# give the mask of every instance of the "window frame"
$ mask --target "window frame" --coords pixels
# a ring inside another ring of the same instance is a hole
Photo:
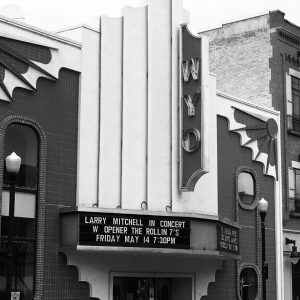
[[[35,130],[38,140],[38,177],[37,182],[36,205],[36,223],[35,266],[34,293],[33,300],[41,300],[43,292],[44,258],[44,241],[45,217],[46,183],[46,172],[47,150],[47,144],[46,135],[39,123],[32,119],[17,115],[13,115],[4,119],[0,125],[0,186],[1,190],[0,197],[0,214],[1,216],[2,198],[2,191],[4,187],[3,184],[4,154],[4,143],[6,131],[9,126],[15,123],[18,124],[31,127]]]
[[[236,200],[240,207],[246,210],[254,210],[257,206],[257,202],[259,201],[260,195],[260,190],[259,179],[256,173],[252,168],[244,166],[240,166],[236,171]],[[254,189],[253,202],[250,204],[244,204],[240,198],[238,190],[239,187],[238,183],[239,175],[242,173],[246,173],[250,174],[253,180]]]
[[[240,281],[240,276],[243,270],[249,268],[249,269],[253,269],[256,275],[257,279],[257,292],[255,297],[254,300],[258,300],[260,299],[261,289],[261,278],[262,274],[259,268],[256,264],[247,262],[239,265],[237,275],[237,291],[238,299],[240,300],[244,300],[241,296],[241,291],[240,286],[241,288]]]
[[[296,179],[298,175],[300,179],[300,162],[292,161],[291,163],[291,167],[288,168],[288,188],[289,206],[289,210],[291,214],[296,216],[300,216],[300,192],[299,195],[296,195],[296,189],[297,183],[296,185],[297,180]],[[297,201],[299,207],[297,210],[296,207],[296,203]],[[299,190],[300,188],[300,180],[299,181]],[[298,174],[297,173],[298,170]]]
[[[287,74],[286,75],[286,99],[287,129],[288,133],[291,134],[295,135],[300,136],[300,100],[299,103],[299,115],[295,115],[294,110],[294,105],[295,105],[294,101],[293,92],[293,88],[292,79],[295,78],[299,80],[300,82],[300,72],[290,68]],[[298,128],[299,126],[299,129],[295,128],[295,122],[299,123]],[[299,92],[300,94],[300,90],[299,88]]]

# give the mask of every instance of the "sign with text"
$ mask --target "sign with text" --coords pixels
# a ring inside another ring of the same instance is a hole
[[[114,214],[98,213],[86,213],[80,214],[79,239],[79,245],[106,246],[133,247],[167,248],[186,249],[190,249],[190,221],[187,219],[172,217],[141,215]]]
[[[218,251],[226,252],[239,255],[239,229],[229,225],[222,223],[217,223],[217,247]]]
[[[202,145],[203,141],[202,132],[202,116],[203,110],[201,90],[202,84],[201,85],[202,76],[201,72],[202,60],[202,41],[201,37],[193,35],[189,30],[187,25],[185,24],[181,26],[180,42],[181,40],[180,59],[180,111],[179,115],[180,123],[180,132],[179,137],[180,143],[179,147],[180,153],[179,189],[183,191],[193,191],[196,183],[198,180],[204,173],[202,169]]]

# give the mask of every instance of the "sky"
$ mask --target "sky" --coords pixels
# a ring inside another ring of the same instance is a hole
[[[127,5],[138,6],[147,0],[53,0],[49,1],[37,0],[0,0],[0,15],[5,15],[11,17],[16,17],[25,16],[25,22],[31,25],[50,31],[84,23],[85,24],[97,28],[99,23],[99,15],[105,15],[115,17],[120,16],[122,6]],[[184,7],[191,13],[191,22],[196,29],[202,30],[219,26],[224,23],[248,17],[257,14],[279,9],[285,13],[285,18],[294,23],[300,26],[300,0],[222,0],[183,0]]]

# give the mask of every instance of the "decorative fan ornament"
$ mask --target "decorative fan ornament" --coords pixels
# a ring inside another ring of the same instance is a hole
[[[243,146],[251,148],[253,154],[252,158],[253,160],[262,162],[265,166],[264,171],[265,174],[273,176],[277,181],[278,175],[278,164],[277,157],[278,153],[277,148],[277,144],[278,126],[276,121],[272,118],[266,118],[253,113],[240,110],[232,107],[232,110],[234,122],[231,122],[230,127],[230,131],[239,133],[241,137],[241,146]],[[230,117],[230,122],[232,119]]]
[[[0,77],[0,100],[9,101],[13,101],[13,90],[17,87],[19,87],[34,91],[36,90],[36,83],[38,78],[43,77],[53,80],[58,79],[54,76],[41,67],[41,62],[36,61],[36,62],[22,54],[13,47],[8,46],[8,43],[0,40],[0,66],[2,73]],[[29,47],[30,47],[30,43],[21,43]],[[21,70],[20,66],[24,66],[26,70]],[[16,63],[20,65],[19,67],[16,67]],[[31,47],[37,46],[32,44]]]

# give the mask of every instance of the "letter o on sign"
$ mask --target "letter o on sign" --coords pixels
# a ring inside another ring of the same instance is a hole
[[[200,144],[200,131],[194,128],[189,128],[183,133],[182,138],[182,145],[185,151],[190,152],[194,152],[199,148]]]

